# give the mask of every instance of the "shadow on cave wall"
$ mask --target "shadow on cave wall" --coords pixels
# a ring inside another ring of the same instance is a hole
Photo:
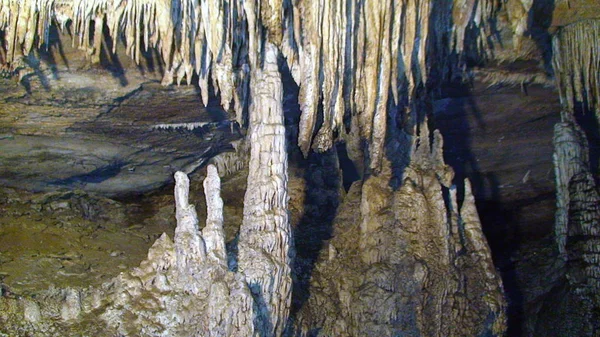
[[[552,22],[553,14],[555,6],[555,0],[534,0],[528,18],[528,29],[527,33],[536,44],[542,54],[542,58],[544,69],[548,75],[553,75],[552,62],[552,47],[551,43],[552,37],[549,31],[550,26]]]
[[[286,131],[286,137],[290,167],[296,166],[301,169],[304,186],[304,196],[303,213],[296,226],[292,229],[296,253],[292,267],[293,277],[292,302],[290,317],[294,319],[296,315],[310,297],[309,287],[312,274],[322,250],[333,234],[333,224],[341,199],[341,188],[349,188],[350,184],[359,178],[358,172],[348,156],[345,144],[339,144],[326,152],[320,153],[311,150],[308,158],[304,158],[298,147],[298,127],[300,119],[300,108],[298,102],[299,88],[292,78],[290,71],[285,61],[280,58],[279,65],[284,91],[283,105]],[[320,116],[316,130],[322,122],[322,106],[319,106]],[[343,168],[341,175],[339,168]]]
[[[599,121],[594,112],[589,106],[581,102],[577,102],[575,105],[575,111],[574,113],[575,119],[583,131],[587,139],[588,153],[590,165],[590,169],[596,181],[596,185],[600,183],[600,128]],[[584,101],[588,101],[588,97],[584,97]],[[585,92],[583,96],[587,96]]]
[[[122,35],[119,41],[115,41],[110,34],[109,28],[105,22],[103,26],[102,45],[100,52],[100,67],[110,72],[112,76],[118,80],[121,86],[127,86],[129,82],[126,76],[126,68],[120,59],[119,52],[125,49],[125,39]],[[157,72],[162,75],[165,70],[158,52],[155,48],[147,48],[144,46],[140,46],[141,52],[141,59],[139,64],[132,63],[142,75],[149,73]],[[95,26],[92,21],[90,28],[92,31],[90,37],[94,34],[93,30]],[[117,43],[117,53],[111,52],[115,47],[115,43]]]
[[[46,64],[49,68],[51,76],[54,80],[59,80],[60,78],[55,55],[60,56],[61,61],[68,68],[69,63],[63,47],[57,27],[55,25],[51,25],[48,30],[48,33],[46,45],[27,56],[25,59],[27,66],[31,68],[33,72],[24,76],[20,81],[28,94],[32,94],[32,80],[37,78],[45,91],[51,90],[50,81],[48,77],[41,68],[42,63]]]
[[[60,80],[60,72],[57,65],[62,64],[66,69],[77,70],[82,69],[72,69],[67,55],[77,50],[77,46],[71,47],[69,42],[69,46],[65,47],[64,43],[69,40],[74,39],[77,45],[77,40],[72,31],[71,22],[69,22],[61,32],[55,24],[49,26],[45,44],[33,51],[23,59],[25,64],[29,69],[22,71],[20,82],[28,94],[32,93],[33,82],[39,82],[42,88],[48,92],[51,88],[50,76],[54,80]],[[124,64],[119,57],[124,55],[125,45],[124,41],[115,41],[110,35],[108,26],[104,23],[103,30],[102,46],[99,52],[100,64],[90,64],[88,60],[82,67],[84,69],[97,67],[108,71],[113,77],[117,79],[120,86],[127,86],[129,82],[126,76],[126,68],[133,66],[143,75],[150,73],[164,74],[165,70],[158,52],[155,48],[142,48],[140,64],[136,64],[128,59]],[[91,36],[93,36],[95,27],[93,20],[89,26]],[[118,42],[117,53],[111,53],[116,43]]]
[[[296,276],[294,282],[292,300],[292,316],[300,310],[310,295],[309,289],[311,276],[320,255],[321,251],[332,236],[334,219],[341,200],[339,193],[342,182],[338,170],[333,169],[338,166],[336,149],[334,148],[324,153],[311,152],[304,164],[304,180],[306,185],[303,208],[304,212],[298,224],[293,230],[293,234],[296,250],[296,255],[293,268]]]

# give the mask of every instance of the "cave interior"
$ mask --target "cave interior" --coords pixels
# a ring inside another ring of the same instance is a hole
[[[600,4],[595,0],[268,0],[0,0],[0,336],[600,336]]]

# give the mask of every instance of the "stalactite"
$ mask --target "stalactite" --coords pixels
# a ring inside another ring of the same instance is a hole
[[[556,236],[560,253],[565,257],[566,251],[565,247],[571,225],[583,228],[589,225],[581,223],[571,224],[570,216],[572,212],[569,207],[571,203],[570,184],[574,177],[587,172],[593,174],[592,169],[598,163],[590,163],[589,152],[590,145],[584,131],[595,126],[589,125],[579,125],[577,116],[591,113],[596,115],[596,120],[600,122],[600,52],[597,47],[600,36],[600,20],[586,20],[560,28],[553,39],[553,63],[563,108],[561,115],[562,122],[555,127],[555,152],[554,156],[557,192]]]
[[[140,334],[151,335],[162,325],[168,326],[160,333],[178,335],[181,322],[160,315],[179,311],[200,313],[181,325],[196,325],[180,335],[281,335],[288,323],[291,298],[292,235],[288,217],[287,164],[281,75],[277,61],[285,61],[300,88],[299,101],[301,112],[298,144],[305,157],[312,148],[322,152],[332,147],[338,137],[349,137],[354,144],[365,144],[370,171],[360,194],[361,231],[357,239],[359,261],[367,266],[367,286],[353,293],[355,284],[345,284],[335,291],[340,307],[334,309],[343,319],[334,324],[335,317],[318,317],[329,320],[331,336],[368,331],[373,335],[388,335],[400,318],[410,328],[428,335],[445,336],[468,332],[474,334],[487,327],[485,320],[501,321],[503,307],[497,278],[483,277],[473,260],[488,259],[472,206],[463,206],[474,253],[461,260],[456,256],[461,247],[458,228],[453,229],[450,218],[459,221],[458,213],[448,217],[442,186],[449,187],[452,174],[441,158],[441,137],[435,132],[432,145],[426,119],[431,70],[444,66],[444,58],[452,49],[463,52],[466,26],[473,25],[484,31],[496,8],[492,0],[456,2],[455,15],[462,26],[452,31],[449,18],[440,19],[431,0],[297,0],[293,1],[221,0],[75,0],[52,7],[53,1],[38,0],[49,8],[46,13],[20,10],[34,1],[0,0],[0,30],[6,31],[9,63],[18,53],[28,54],[36,37],[43,41],[33,29],[50,25],[41,17],[61,16],[60,23],[72,19],[76,43],[90,53],[95,63],[101,46],[100,28],[106,24],[114,42],[124,37],[126,52],[138,63],[144,49],[155,48],[165,63],[163,84],[180,83],[196,74],[205,104],[211,84],[226,109],[233,100],[239,124],[250,99],[248,116],[250,152],[248,186],[244,202],[244,218],[239,235],[238,274],[226,271],[217,171],[209,166],[205,187],[210,205],[206,228],[199,235],[197,214],[188,202],[188,179],[182,172],[176,175],[176,214],[178,222],[174,243],[164,236],[157,242],[140,268],[114,281],[113,303],[101,317],[118,333],[126,334],[138,324],[126,321],[130,314],[149,324]],[[387,148],[389,138],[399,137],[394,114],[404,114],[406,131],[414,127],[408,142],[397,142],[410,148]],[[390,184],[396,154],[406,159],[404,179],[398,189]],[[156,290],[159,306],[141,309],[127,305]],[[452,33],[456,44],[432,54],[427,48],[448,38]],[[187,308],[170,298],[171,291],[194,295]],[[462,280],[459,262],[471,267],[475,285]],[[384,303],[382,311],[371,312],[370,295]],[[405,304],[415,311],[414,317],[402,318]],[[478,308],[471,318],[468,306],[472,302]],[[350,136],[346,135],[346,117],[350,117]],[[466,293],[471,286],[489,290]],[[405,299],[401,290],[405,290],[415,298]],[[469,300],[454,300],[457,292]],[[194,128],[196,124],[183,123],[181,127]],[[156,125],[160,128],[180,127],[175,125]],[[367,321],[366,328],[352,324]],[[382,325],[373,328],[374,320]],[[487,264],[482,272],[490,272]]]
[[[506,0],[506,7],[508,16],[511,26],[513,33],[514,31],[513,40],[513,47],[515,50],[519,50],[522,44],[522,40],[528,28],[529,14],[531,8],[533,4],[533,0]]]
[[[298,41],[299,45],[299,73],[300,78],[296,79],[300,84],[299,102],[302,113],[300,121],[298,143],[303,154],[307,156],[311,146],[314,130],[316,125],[320,90],[320,77],[322,27],[321,23],[323,19],[321,10],[323,2],[322,0],[315,0],[317,1],[303,2],[300,7],[301,27],[298,27],[302,35],[302,41]]]
[[[49,27],[53,13],[54,0],[46,0],[48,1],[36,0],[23,1],[17,0],[2,0],[0,3],[0,30],[6,31],[5,41],[7,53],[4,61],[8,64],[13,62],[22,55],[26,55],[35,46],[40,47],[47,42]]]
[[[209,78],[225,109],[233,102],[240,125],[247,98],[244,87],[251,73],[248,68],[255,69],[266,39],[281,49],[300,88],[301,117],[298,144],[306,156],[313,145],[316,150],[324,151],[332,147],[336,137],[344,135],[343,120],[348,111],[359,120],[360,137],[368,142],[372,170],[377,171],[383,155],[391,92],[394,104],[399,104],[400,93],[411,100],[417,97],[417,88],[426,85],[430,66],[438,67],[437,63],[452,48],[460,53],[463,49],[467,26],[479,27],[482,36],[491,34],[487,21],[498,11],[494,0],[455,0],[452,14],[454,44],[444,52],[427,55],[427,47],[434,33],[441,42],[450,27],[437,27],[430,0],[387,0],[383,3],[373,0],[361,2],[345,0],[325,1],[321,0],[289,2],[278,0],[265,1],[183,0],[140,0],[128,1],[106,0],[75,0],[71,1],[29,0],[22,2],[4,0],[0,5],[0,30],[6,30],[7,62],[12,63],[17,53],[29,54],[35,37],[41,45],[45,40],[41,33],[47,30],[52,16],[59,18],[63,25],[71,17],[77,44],[88,52],[94,63],[99,61],[103,24],[107,24],[112,39],[118,41],[123,35],[127,54],[139,63],[143,51],[153,47],[158,50],[165,64],[164,84],[178,83],[187,78],[188,84],[194,73],[198,75],[203,101],[208,102]],[[322,125],[318,125],[320,107],[322,106]],[[433,25],[438,32],[429,32]]]
[[[563,115],[563,121],[567,121],[571,117],[566,117],[564,113],[569,115],[573,113],[577,104],[582,104],[584,108],[595,114],[600,123],[600,51],[597,44],[600,39],[600,20],[586,20],[563,27],[553,36],[553,67],[556,74],[557,86],[560,91],[561,102],[565,108]]]
[[[453,22],[452,31],[452,48],[459,54],[466,50],[465,42],[472,44],[472,48],[483,58],[490,57],[495,47],[491,44],[495,34],[490,18],[494,18],[500,7],[504,1],[487,0],[455,0],[452,10],[452,18]],[[473,37],[476,41],[469,41],[467,38],[470,27],[477,32]],[[512,2],[519,2],[521,0],[508,0]]]

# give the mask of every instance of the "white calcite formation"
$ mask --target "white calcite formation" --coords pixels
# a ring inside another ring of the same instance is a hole
[[[254,297],[257,311],[257,328],[268,336],[281,334],[286,325],[291,299],[292,281],[291,276],[292,238],[288,215],[287,158],[282,100],[283,88],[277,66],[278,51],[274,45],[265,43],[263,66],[252,75],[251,90],[250,122],[248,137],[250,144],[250,156],[247,188],[244,200],[243,222],[240,230],[238,248],[238,262],[239,270],[245,277]]]

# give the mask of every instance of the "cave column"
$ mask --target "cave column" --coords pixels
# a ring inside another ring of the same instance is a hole
[[[251,146],[248,181],[244,202],[243,222],[240,230],[239,253],[239,270],[245,277],[255,299],[257,309],[256,326],[262,336],[281,335],[288,316],[291,299],[292,280],[291,275],[291,231],[288,217],[287,158],[283,109],[282,105],[283,89],[277,62],[278,52],[277,47],[266,41],[263,54],[263,64],[254,69],[250,84],[251,96],[251,103],[249,111],[249,131],[248,135]]]

